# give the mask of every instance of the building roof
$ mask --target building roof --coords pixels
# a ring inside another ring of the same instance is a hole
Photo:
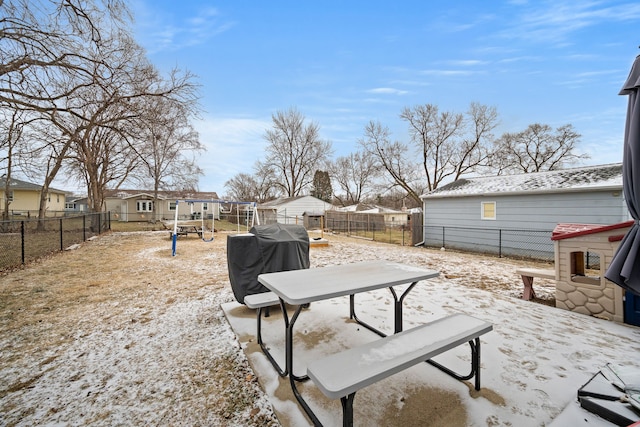
[[[313,196],[309,195],[302,195],[304,196],[299,196],[280,198],[269,201],[258,205],[258,209],[274,209],[279,206],[283,205],[302,199],[306,198],[310,198],[323,203],[327,206],[334,207],[331,204]]]
[[[361,203],[357,203],[352,205],[336,208],[336,210],[344,212],[369,213],[377,213],[396,214],[407,213],[405,212],[385,207],[378,205]]]
[[[38,191],[38,192],[42,190],[43,186],[25,181],[20,180],[13,178],[9,178],[9,188],[12,190],[17,190]],[[6,183],[6,177],[0,177],[0,190],[4,190]],[[62,193],[66,193],[65,191],[49,187],[48,191],[53,192]]]
[[[272,208],[285,204],[289,203],[307,196],[293,196],[295,197],[278,198],[258,205],[258,208]]]
[[[551,240],[561,240],[581,236],[593,234],[630,227],[634,224],[634,220],[631,220],[611,225],[593,224],[559,223],[552,232]]]
[[[189,199],[212,200],[217,200],[218,196],[216,192],[201,192],[179,191],[158,191],[158,198],[162,200],[180,200]],[[153,190],[127,189],[120,189],[116,190],[105,190],[105,198],[129,199],[135,197],[147,196],[148,197],[153,197]]]
[[[612,189],[622,190],[622,163],[611,164],[558,170],[514,175],[489,176],[459,179],[422,196],[421,199],[463,197],[485,195],[490,195],[546,193],[560,193],[576,191],[586,191]]]

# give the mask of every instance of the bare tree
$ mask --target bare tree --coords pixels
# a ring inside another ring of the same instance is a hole
[[[397,186],[403,189],[409,196],[413,200],[419,201],[423,188],[421,184],[422,180],[420,173],[420,164],[413,159],[408,146],[397,141],[391,142],[390,137],[390,133],[387,127],[382,125],[378,122],[371,121],[366,126],[364,132],[364,137],[358,141],[362,147],[367,156],[371,156],[375,159],[377,167],[387,172],[392,182],[391,186]]]
[[[323,164],[330,154],[331,148],[331,142],[320,140],[319,131],[319,125],[315,123],[305,124],[305,117],[295,109],[291,107],[287,112],[280,111],[272,115],[273,128],[266,131],[265,138],[269,143],[267,150],[267,157],[265,161],[265,166],[273,170],[276,177],[275,183],[284,193],[288,197],[298,196],[311,184],[314,172],[319,164]]]
[[[255,201],[261,203],[275,199],[277,196],[277,188],[275,182],[275,176],[274,171],[258,160],[254,166],[255,173],[252,175],[245,173],[240,173],[224,183],[228,193],[228,197],[238,201]]]
[[[337,158],[330,167],[330,173],[333,180],[340,189],[334,193],[335,199],[343,206],[359,203],[372,192],[375,179],[380,175],[375,157],[363,151],[359,151],[346,156]]]
[[[576,132],[571,124],[564,125],[553,130],[549,125],[536,123],[528,126],[525,130],[515,133],[504,133],[495,143],[495,157],[492,163],[493,168],[498,174],[509,173],[528,173],[549,170],[556,170],[589,158],[588,154],[580,154],[576,153],[578,143],[581,135]]]
[[[162,78],[146,58],[143,51],[127,33],[120,32],[102,39],[100,56],[95,58],[96,63],[94,79],[97,83],[77,92],[71,100],[75,103],[71,114],[74,120],[56,123],[73,141],[72,152],[67,155],[73,157],[72,168],[86,182],[90,209],[95,212],[101,211],[104,203],[104,193],[107,188],[117,188],[130,177],[137,168],[142,165],[152,181],[161,182],[168,171],[161,168],[171,163],[166,158],[156,157],[165,154],[175,154],[177,145],[199,148],[196,136],[186,121],[187,116],[173,116],[176,121],[170,122],[174,132],[170,138],[180,137],[179,141],[164,139],[165,145],[155,144],[159,140],[150,141],[148,119],[158,114],[158,105],[184,106],[183,115],[196,100],[196,86],[192,80],[192,75],[187,72],[172,71],[168,78]],[[177,164],[184,165],[186,160],[182,158]],[[166,104],[158,100],[166,100]]]
[[[10,185],[14,168],[13,160],[19,156],[19,151],[24,150],[23,137],[25,131],[25,127],[29,127],[29,121],[23,111],[7,108],[0,108],[0,175],[3,179],[3,191],[5,196],[2,201],[2,220],[9,220],[9,208],[11,201],[9,196],[11,191]]]
[[[64,100],[76,91],[88,84],[87,78],[91,78],[91,70],[85,67],[88,52],[95,49],[103,36],[104,28],[116,29],[124,25],[125,20],[129,15],[124,3],[119,0],[23,0],[3,0],[0,4],[0,100],[17,109],[25,109],[42,112],[65,111]],[[75,86],[57,85],[58,81],[72,78],[79,83]]]
[[[89,1],[79,0],[7,0],[0,3],[1,13],[0,22],[0,102],[10,108],[38,114],[60,129],[65,138],[54,138],[60,145],[46,144],[50,149],[41,172],[43,179],[39,217],[43,218],[49,186],[59,171],[73,141],[77,140],[78,134],[62,127],[60,117],[76,114],[84,106],[70,104],[69,99],[87,87],[100,83],[96,79],[96,70],[101,64],[100,46],[105,32],[119,31],[123,18],[128,15],[122,1],[110,0],[106,4],[98,0]],[[37,147],[36,152],[43,153],[42,147]]]
[[[454,180],[487,164],[491,157],[492,130],[497,126],[498,116],[495,108],[472,103],[466,113],[440,112],[437,106],[429,104],[404,109],[400,116],[409,126],[410,143],[390,142],[388,129],[377,123],[371,122],[365,129],[365,138],[360,142],[366,151],[375,157],[380,165],[392,179],[393,185],[402,188],[414,202],[420,203],[420,193],[436,189],[443,181]],[[415,171],[420,171],[418,176]]]
[[[460,113],[440,112],[437,106],[431,104],[404,109],[400,117],[409,124],[409,133],[414,147],[419,147],[423,170],[425,174],[429,191],[436,189],[444,180],[451,179],[456,180],[466,173],[471,172],[486,164],[491,154],[489,148],[493,136],[491,132],[498,125],[498,116],[495,108],[482,105],[472,102],[465,116]]]
[[[239,173],[232,178],[226,181],[224,185],[227,190],[227,197],[232,200],[241,201],[255,201],[259,199],[258,190],[258,183],[255,177],[247,173]]]
[[[202,170],[196,163],[195,159],[188,157],[206,149],[200,142],[198,134],[193,127],[190,120],[197,112],[197,105],[193,96],[193,102],[185,102],[175,97],[147,97],[141,119],[136,121],[141,133],[138,138],[134,137],[134,141],[140,140],[141,148],[137,150],[142,165],[141,172],[143,172],[142,181],[151,181],[154,199],[152,217],[156,219],[156,208],[159,190],[175,189],[189,187],[197,187],[198,178],[203,174]],[[193,91],[195,87],[191,85],[185,85],[182,89],[186,91]]]

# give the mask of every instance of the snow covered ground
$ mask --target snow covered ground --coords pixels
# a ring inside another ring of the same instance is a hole
[[[383,246],[337,242],[328,250],[312,250],[315,267],[371,259],[384,259],[446,271],[440,278],[421,282],[414,288],[405,301],[404,319],[406,328],[458,312],[465,313],[492,323],[495,330],[482,336],[482,391],[475,393],[471,385],[458,382],[430,366],[417,366],[356,394],[356,425],[408,425],[533,426],[548,425],[566,406],[575,401],[578,388],[608,362],[639,367],[640,329],[517,299],[522,288],[511,264],[488,258],[469,258],[465,255],[446,252],[407,249],[396,250]],[[310,360],[378,337],[348,320],[348,297],[311,304],[310,310],[303,311],[298,321],[299,359]],[[287,425],[306,425],[297,406],[277,396],[285,395],[289,384],[281,381],[255,342],[255,319],[247,314],[248,308],[229,302],[224,308],[275,408]],[[358,316],[390,332],[393,321],[391,299],[387,290],[357,295]],[[326,425],[339,425],[341,412],[339,401],[331,402],[319,393],[311,383],[305,383],[303,394]],[[271,345],[275,355],[283,355],[281,316],[273,316],[265,326],[265,341]],[[463,346],[436,359],[466,373],[470,359],[468,346]],[[483,277],[503,280],[508,277],[514,284],[514,289],[482,289],[472,284]],[[610,425],[602,420],[593,419],[590,424]],[[304,362],[295,371],[304,374]]]
[[[227,426],[302,425],[306,423],[289,392],[287,382],[278,378],[255,344],[255,315],[234,302],[227,274],[224,234],[209,243],[187,238],[178,242],[178,256],[172,257],[167,233],[140,233],[112,233],[22,270],[0,275],[0,426],[57,425],[223,425]],[[575,398],[577,389],[608,362],[639,365],[640,329],[520,300],[522,284],[514,269],[523,262],[481,256],[397,246],[328,235],[329,247],[311,249],[311,268],[372,259],[383,259],[440,270],[440,278],[419,283],[404,303],[406,328],[454,312],[466,313],[491,322],[495,330],[482,337],[482,392],[475,393],[467,386],[427,366],[419,366],[357,395],[355,411],[364,410],[367,399],[377,402],[366,423],[356,412],[356,424],[371,425],[377,420],[388,425],[418,425],[523,426],[547,425]],[[299,331],[310,345],[301,352],[328,352],[374,338],[370,332],[357,330],[347,319],[347,301],[338,299],[315,304],[300,317]],[[384,328],[390,325],[388,294],[380,291],[358,297],[359,314]],[[339,402],[322,402],[322,395],[305,383],[304,388],[330,426],[340,415]],[[459,366],[468,360],[468,349],[463,347],[441,359]],[[280,327],[270,328],[266,336],[277,352]],[[553,295],[553,288],[536,281],[537,296]],[[233,330],[226,319],[222,305],[238,319]],[[462,413],[463,418],[436,418],[453,412]]]

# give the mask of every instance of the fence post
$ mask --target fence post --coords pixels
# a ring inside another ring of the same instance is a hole
[[[440,247],[445,247],[445,228],[443,225],[442,230],[442,246]]]
[[[23,219],[21,222],[21,259],[23,266],[25,263],[25,224]]]
[[[499,258],[503,257],[502,256],[501,250],[502,248],[502,229],[499,229]]]
[[[59,221],[60,229],[60,251],[63,251],[63,222],[62,217]]]
[[[86,241],[86,214],[82,216],[83,222],[83,242]]]

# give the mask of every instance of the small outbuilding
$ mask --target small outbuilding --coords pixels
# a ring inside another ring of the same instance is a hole
[[[276,223],[285,224],[303,224],[305,212],[324,212],[335,208],[333,205],[315,197],[307,195],[308,196],[300,196],[277,199],[257,205],[257,208],[260,224],[272,224]]]
[[[552,234],[555,251],[556,306],[568,310],[628,324],[640,325],[640,318],[637,308],[637,297],[603,277],[623,237],[632,225],[633,220],[610,225],[562,223],[557,225]]]

